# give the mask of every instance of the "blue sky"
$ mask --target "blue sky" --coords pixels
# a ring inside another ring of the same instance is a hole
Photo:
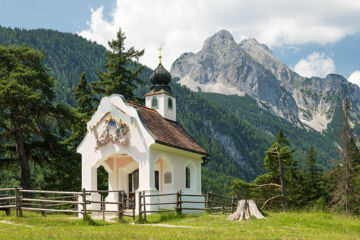
[[[328,73],[335,72],[348,77],[354,72],[358,71],[360,85],[360,0],[319,0],[315,1],[255,0],[250,1],[242,0],[199,0],[195,1],[177,0],[172,1],[164,0],[86,0],[64,0],[60,1],[40,0],[0,0],[0,26],[17,27],[29,29],[43,28],[75,33],[104,45],[115,36],[116,31],[120,26],[125,31],[128,45],[133,45],[139,49],[145,49],[146,54],[141,62],[151,67],[155,67],[157,63],[157,50],[160,45],[164,48],[164,64],[169,69],[171,64],[181,53],[190,51],[195,52],[199,51],[205,39],[221,29],[228,29],[237,41],[250,37],[254,37],[260,42],[267,44],[271,48],[278,59],[302,75],[307,76],[324,76]]]
[[[111,0],[106,1],[96,0],[63,0],[59,1],[47,0],[0,0],[0,25],[8,27],[17,27],[29,29],[40,28],[53,29],[65,32],[70,32],[74,33],[85,29],[87,26],[86,22],[90,20],[91,13],[90,9],[102,6],[109,10],[114,7],[116,2]]]
[[[285,63],[289,66],[294,66],[300,59],[304,58],[309,55],[314,51],[319,52],[326,53],[326,55],[332,58],[336,67],[336,72],[346,77],[348,77],[355,71],[360,69],[360,33],[356,33],[345,37],[334,43],[330,43],[322,45],[315,43],[310,43],[298,45],[286,45],[272,48],[272,50],[276,56],[279,60]]]

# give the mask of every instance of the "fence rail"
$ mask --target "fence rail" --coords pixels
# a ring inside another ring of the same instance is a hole
[[[181,191],[175,193],[157,194],[152,195],[147,193],[146,195],[144,191],[139,193],[138,212],[139,220],[146,220],[147,213],[155,213],[172,212],[176,212],[180,214],[185,210],[192,211],[205,211],[209,213],[218,212],[219,210],[223,212],[234,212],[235,210],[237,200],[234,196],[230,197],[224,196],[210,192],[204,195],[200,194],[192,194],[184,193]],[[162,197],[164,196],[176,196],[176,201],[172,202],[146,203],[146,198],[158,197]],[[177,206],[173,209],[147,210],[146,206],[153,206],[156,205],[172,205]],[[183,197],[203,197],[206,201],[201,201],[183,200],[182,201]],[[188,203],[201,204],[205,204],[205,208],[197,207],[189,207],[182,205]],[[216,198],[216,200],[212,199]]]
[[[123,217],[126,216],[131,217],[135,220],[135,199],[126,198],[124,195],[124,191],[119,191],[111,190],[113,191],[101,190],[97,191],[93,190],[87,190],[83,189],[81,192],[59,191],[35,190],[22,189],[21,187],[17,187],[13,188],[0,188],[0,210],[5,210],[9,217],[11,208],[16,210],[16,216],[22,217],[24,211],[32,211],[41,213],[44,217],[48,213],[61,213],[82,214],[85,220],[87,214],[93,212],[98,212],[103,213],[103,219],[105,213],[117,213],[119,217],[119,220],[123,221]],[[118,201],[105,201],[101,195],[101,201],[92,200],[89,196],[93,193],[118,193]],[[87,206],[93,203],[101,204],[101,209],[88,209]],[[134,207],[129,209],[132,210],[132,214],[125,214],[126,203]],[[104,206],[109,205],[118,205],[117,210],[106,210]],[[4,192],[12,192],[8,194],[1,194]],[[83,209],[78,209],[80,205]]]
[[[105,220],[105,213],[117,213],[120,221],[124,221],[124,216],[135,218],[135,198],[127,198],[123,190],[116,191],[114,190],[87,190],[83,188],[81,192],[59,191],[35,190],[22,189],[20,186],[13,188],[0,188],[0,210],[5,210],[7,215],[10,215],[10,210],[15,208],[16,216],[22,217],[24,211],[32,211],[40,213],[44,216],[48,213],[82,214],[85,221],[87,213],[102,213]],[[153,194],[155,195],[147,194],[143,191],[138,193],[138,212],[139,220],[146,220],[147,213],[155,213],[176,212],[180,214],[184,211],[202,211],[210,213],[224,212],[234,212],[236,205],[236,198],[216,194],[209,192],[206,194],[194,194],[184,193],[181,191],[175,193]],[[117,194],[118,199],[114,201],[105,201],[104,195],[100,195],[100,200],[93,199],[93,193],[113,193]],[[160,203],[160,198],[166,196],[174,196],[175,200],[167,200]],[[169,209],[154,209],[150,206],[165,206],[169,206]],[[100,209],[88,208],[93,204],[100,204]],[[113,205],[117,206],[117,210],[105,208],[109,205]],[[158,202],[152,202],[150,198],[158,197]],[[196,202],[196,198],[201,196],[205,200],[199,199]],[[126,212],[126,209],[132,210],[131,213]],[[172,209],[170,205],[174,206]],[[185,198],[190,197],[190,199]]]

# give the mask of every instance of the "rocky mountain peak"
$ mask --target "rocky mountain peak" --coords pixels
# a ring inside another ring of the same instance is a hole
[[[220,30],[212,36],[208,38],[205,42],[203,46],[203,50],[218,50],[220,46],[223,47],[233,47],[237,44],[236,43],[233,37],[229,31],[225,30]]]
[[[235,42],[235,41],[231,33],[227,30],[223,29],[224,30],[221,30],[216,33],[211,37],[208,39],[217,40],[221,39],[222,41],[226,41]]]
[[[348,96],[351,101],[353,109],[356,113],[353,118],[360,121],[360,88],[351,84],[342,76],[335,74],[330,74],[324,78],[303,78],[278,60],[267,46],[252,38],[243,40],[238,45],[228,30],[221,30],[206,40],[201,50],[196,53],[184,54],[173,63],[171,69],[172,76],[180,78],[179,83],[188,87],[194,91],[214,92],[229,95],[236,94],[241,96],[247,94],[257,100],[259,104],[274,114],[290,121],[298,126],[306,125],[320,132],[327,129],[327,125],[334,117],[335,109],[339,109],[338,105]]]
[[[248,38],[250,39],[245,39],[240,42],[239,45],[245,50],[249,53],[254,56],[262,56],[264,59],[265,55],[267,57],[273,58],[271,59],[276,60],[276,58],[273,54],[271,50],[264,44],[259,43],[256,39],[252,38]]]

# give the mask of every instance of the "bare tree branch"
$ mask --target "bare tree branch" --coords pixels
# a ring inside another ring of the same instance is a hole
[[[261,188],[267,186],[272,186],[276,187],[281,188],[281,185],[273,183],[267,183],[269,184],[255,185],[253,186]]]
[[[260,210],[261,210],[265,207],[267,203],[275,199],[283,197],[281,196],[283,195],[278,195],[276,196],[275,196],[266,200]]]

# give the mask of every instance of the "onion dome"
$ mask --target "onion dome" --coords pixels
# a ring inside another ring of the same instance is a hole
[[[170,83],[171,79],[171,74],[165,69],[161,63],[159,63],[158,67],[153,71],[150,77],[150,80],[153,85],[152,85],[151,89],[158,91],[162,89],[166,91],[170,91],[170,87],[168,84]]]

